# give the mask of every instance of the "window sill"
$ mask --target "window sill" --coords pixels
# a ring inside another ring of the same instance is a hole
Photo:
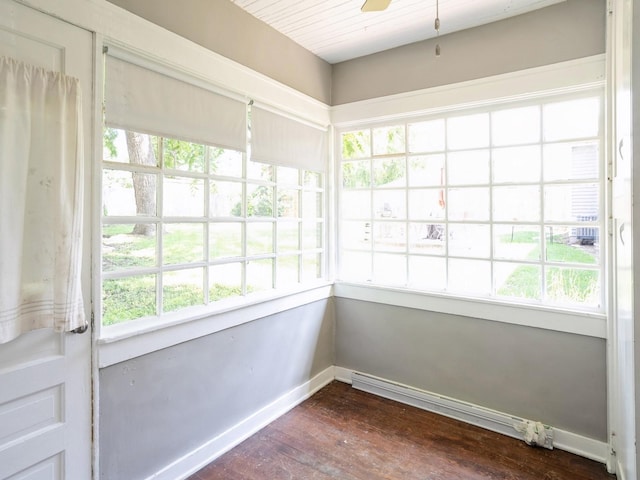
[[[300,290],[275,293],[255,294],[245,298],[219,302],[215,304],[167,316],[160,320],[156,317],[116,325],[102,329],[101,337],[97,340],[98,358],[98,367],[102,368],[187,341],[211,334],[313,302],[329,298],[332,294],[332,285],[326,281],[311,288]]]
[[[514,304],[492,300],[474,299],[442,294],[429,294],[396,288],[336,282],[334,288],[334,297],[379,303],[447,314],[458,315],[486,320],[594,337],[607,338],[607,328],[606,315],[601,313],[572,311],[542,306]]]

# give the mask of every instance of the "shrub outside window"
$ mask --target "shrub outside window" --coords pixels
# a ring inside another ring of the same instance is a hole
[[[531,304],[541,304],[602,312],[602,263],[601,234],[603,221],[601,157],[603,137],[601,95],[593,93],[570,97],[555,97],[528,103],[508,104],[365,127],[340,132],[340,204],[338,278],[343,281],[398,287]]]

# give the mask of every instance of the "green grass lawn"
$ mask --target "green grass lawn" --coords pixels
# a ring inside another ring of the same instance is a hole
[[[591,269],[552,267],[547,267],[545,280],[548,298],[558,302],[566,301],[572,303],[592,303],[597,302],[599,271]],[[542,298],[540,275],[541,271],[537,265],[522,265],[517,267],[498,290],[498,295],[510,297],[536,299]],[[597,264],[597,257],[580,247],[564,243],[560,237],[553,237],[553,243],[547,241],[545,250],[546,260],[552,262],[592,266]],[[522,243],[531,243],[532,248],[527,256],[527,260],[538,260],[540,256],[540,249],[535,232],[517,232],[513,238],[513,242]],[[510,236],[504,236],[501,240],[505,242],[512,241]]]
[[[102,325],[110,325],[157,314],[155,274],[150,274],[103,280],[103,312]],[[103,268],[105,272],[124,271],[136,268],[153,267],[157,266],[157,236],[132,235],[133,224],[121,225],[103,225]],[[163,265],[187,264],[204,260],[203,246],[204,242],[203,229],[200,224],[166,225],[163,235]],[[184,281],[164,281],[162,296],[163,301],[162,310],[168,312],[204,303],[204,295],[202,287],[202,269],[194,269],[194,278]],[[209,249],[213,258],[241,257],[241,229],[238,224],[213,224]],[[241,295],[243,290],[237,278],[222,278],[209,286],[209,302]],[[289,276],[295,271],[299,256],[293,255],[280,258],[280,267],[289,269]],[[257,251],[263,251],[267,243],[258,235],[248,238],[248,248]],[[280,234],[279,240],[291,245],[297,242],[297,230],[291,229]],[[248,294],[259,289],[259,285],[247,285]]]

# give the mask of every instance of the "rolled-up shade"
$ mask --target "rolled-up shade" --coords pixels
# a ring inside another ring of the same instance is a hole
[[[246,151],[246,105],[242,102],[164,74],[148,69],[107,54],[105,89],[105,110],[106,123],[110,127],[180,139],[198,143],[209,144],[242,151]]]
[[[326,130],[306,124],[262,108],[253,106],[251,112],[251,152],[252,160],[272,164],[316,171],[324,171],[326,162]]]

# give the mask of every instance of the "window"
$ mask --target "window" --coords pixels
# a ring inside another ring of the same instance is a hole
[[[570,97],[555,97],[528,103],[508,104],[340,131],[339,254],[338,274],[341,281],[400,287],[431,292],[445,292],[471,297],[491,298],[520,303],[534,303],[598,311],[602,309],[602,256],[600,241],[603,214],[601,165],[602,123],[601,95],[595,94]]]
[[[143,61],[131,60],[131,54],[111,50],[106,57],[105,118],[102,171],[102,232],[101,277],[102,325],[109,326],[143,318],[156,318],[187,309],[263,292],[295,288],[316,283],[325,276],[325,200],[323,143],[326,130],[310,127],[274,114],[265,123],[255,105],[249,112],[246,104],[175,76]],[[253,155],[249,157],[247,145],[257,139]],[[253,140],[248,140],[250,116]]]
[[[288,287],[323,278],[324,200],[323,179],[321,173],[244,160],[246,155],[237,151],[133,132],[107,128],[104,135],[102,249],[102,323],[108,325],[148,316],[158,316],[184,308],[276,288]]]

